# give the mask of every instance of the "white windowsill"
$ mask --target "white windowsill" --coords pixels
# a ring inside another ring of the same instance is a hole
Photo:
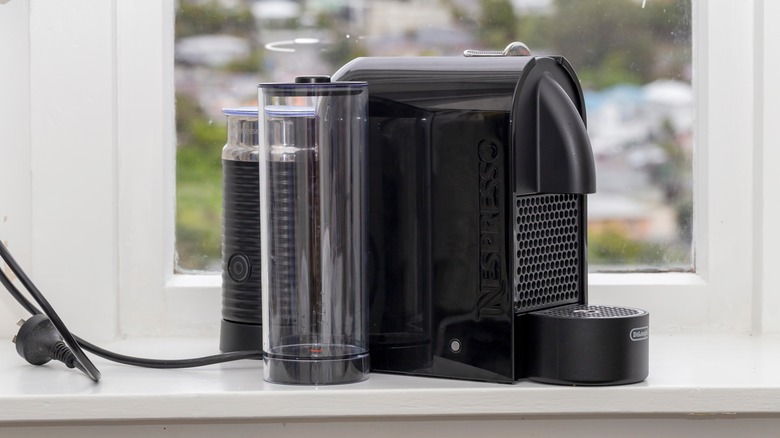
[[[190,419],[218,421],[259,419],[282,420],[373,418],[416,418],[436,416],[476,417],[490,415],[624,415],[661,414],[684,415],[709,414],[780,414],[780,338],[731,335],[655,335],[651,336],[650,378],[644,383],[617,387],[559,387],[526,382],[510,385],[374,374],[364,383],[329,387],[283,386],[263,383],[260,362],[248,361],[188,370],[150,370],[111,364],[99,359],[94,360],[104,375],[99,384],[94,384],[81,374],[58,365],[35,367],[26,364],[17,356],[10,342],[2,342],[0,349],[0,423],[55,421],[97,421],[112,420],[135,421]],[[215,339],[166,339],[122,340],[106,345],[128,354],[183,356],[214,353]]]

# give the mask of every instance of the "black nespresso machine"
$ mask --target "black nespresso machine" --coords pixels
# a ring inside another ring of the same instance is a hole
[[[587,132],[583,95],[575,71],[562,56],[534,57],[521,46],[512,45],[502,53],[469,52],[463,57],[358,58],[338,70],[332,80],[369,82],[368,194],[369,198],[369,313],[371,369],[375,371],[511,383],[526,378],[551,383],[593,385],[633,383],[645,379],[648,373],[648,313],[638,309],[587,305],[587,194],[596,191],[594,160]]]

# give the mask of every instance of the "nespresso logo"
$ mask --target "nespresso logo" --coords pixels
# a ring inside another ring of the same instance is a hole
[[[499,315],[504,312],[503,295],[502,269],[503,265],[501,251],[502,240],[501,233],[503,224],[501,219],[502,199],[502,161],[500,144],[490,140],[484,140],[479,143],[478,149],[479,163],[479,216],[480,282],[476,306],[478,317]]]

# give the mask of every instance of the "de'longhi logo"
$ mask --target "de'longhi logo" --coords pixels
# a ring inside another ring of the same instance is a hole
[[[631,329],[629,336],[630,336],[631,341],[638,341],[647,340],[649,336],[649,331],[647,326],[641,327]]]

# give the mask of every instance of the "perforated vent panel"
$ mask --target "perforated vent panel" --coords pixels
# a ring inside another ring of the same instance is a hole
[[[618,318],[631,317],[645,314],[645,311],[638,309],[622,307],[617,307],[597,305],[575,305],[543,310],[533,314],[538,315],[560,318]]]
[[[515,292],[515,311],[522,312],[578,302],[580,297],[582,232],[580,228],[581,202],[581,195],[567,194],[546,194],[542,195],[517,196],[515,206],[515,247],[516,253]]]

